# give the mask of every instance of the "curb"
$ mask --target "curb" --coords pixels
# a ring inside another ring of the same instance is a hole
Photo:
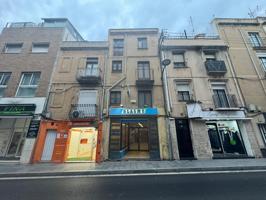
[[[266,170],[266,166],[239,166],[237,167],[221,167],[201,168],[202,167],[194,168],[176,168],[166,169],[168,168],[162,169],[164,168],[158,169],[143,169],[137,170],[139,169],[133,170],[101,170],[79,171],[74,171],[52,172],[28,172],[8,173],[0,173],[0,178],[29,177],[56,176],[69,176],[90,175],[117,175],[122,174],[120,175],[131,174],[136,174],[167,173],[189,172],[193,173],[194,172],[215,172],[232,171],[259,170]]]

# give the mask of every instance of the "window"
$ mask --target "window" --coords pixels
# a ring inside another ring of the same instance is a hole
[[[117,61],[119,60],[115,61],[112,61],[112,72],[122,72],[122,61],[121,60]]]
[[[138,38],[138,48],[141,49],[147,49],[148,48],[147,39],[148,38]]]
[[[260,37],[258,32],[250,32],[248,33],[250,41],[253,47],[258,47],[262,46],[261,38]]]
[[[266,143],[266,124],[260,124],[258,125],[263,138],[265,145]]]
[[[139,108],[150,107],[152,107],[152,96],[151,91],[139,91],[138,94],[138,104]]]
[[[216,54],[214,53],[205,53],[205,57],[206,61],[211,61],[209,60],[214,61],[216,60]]]
[[[190,90],[189,83],[177,83],[177,89],[178,101],[187,101],[191,100],[190,94]]]
[[[181,68],[185,67],[184,53],[180,53],[175,52],[171,53],[173,54],[173,60],[174,68]]]
[[[113,55],[116,56],[123,56],[124,44],[124,40],[122,39],[114,39],[113,42]]]
[[[20,53],[22,48],[22,45],[24,44],[20,43],[11,43],[13,44],[9,43],[7,44],[6,45],[4,51],[6,53]]]
[[[150,63],[147,61],[143,62],[145,61],[141,61],[139,62],[138,63],[138,70],[137,68],[138,76],[138,80],[149,80],[151,79],[150,68]]]
[[[259,57],[261,64],[265,72],[266,72],[266,57]]]
[[[32,53],[46,53],[48,52],[49,44],[50,43],[33,43],[32,46]]]
[[[9,72],[0,72],[0,97],[3,97],[4,95],[5,88],[6,88],[11,75],[11,73]]]
[[[120,105],[121,103],[121,92],[119,91],[113,91],[111,92],[110,93],[110,105]]]
[[[212,85],[213,93],[213,97],[214,103],[216,107],[225,108],[229,107],[228,97],[227,94],[226,89],[226,85],[221,83],[222,84],[216,84]]]
[[[85,75],[88,76],[97,76],[99,75],[98,64],[98,58],[87,58],[85,71]]]
[[[31,97],[35,96],[35,93],[39,83],[40,76],[40,72],[24,72],[26,73],[22,73],[22,74],[19,86],[17,92],[16,96],[21,97]]]

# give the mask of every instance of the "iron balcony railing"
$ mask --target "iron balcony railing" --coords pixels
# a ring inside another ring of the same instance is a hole
[[[227,71],[227,69],[224,61],[214,60],[207,60],[206,62],[205,60],[205,65],[208,75],[224,75]]]
[[[153,69],[137,69],[136,72],[136,85],[153,85],[154,81],[154,73]]]
[[[238,108],[239,106],[239,105],[237,101],[236,96],[231,94],[221,95],[214,94],[213,96],[213,100],[214,102],[215,108]]]
[[[73,104],[72,103],[71,108],[69,115],[69,118],[72,119],[82,119],[93,118],[97,118],[98,114],[98,106],[95,104]]]
[[[83,83],[93,83],[97,84],[99,83],[101,79],[100,70],[99,68],[94,68],[92,69],[80,69],[77,71],[77,75],[76,77],[78,82]]]

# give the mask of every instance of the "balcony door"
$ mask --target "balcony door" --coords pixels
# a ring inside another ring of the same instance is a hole
[[[85,73],[86,76],[98,76],[98,58],[87,58]]]
[[[97,94],[97,90],[80,90],[79,94],[78,105],[78,110],[80,113],[80,115],[89,116],[96,116],[96,112]]]
[[[149,80],[151,79],[150,74],[150,66],[149,62],[138,62],[138,68],[137,73],[138,71],[137,75],[138,73],[138,80]]]
[[[226,89],[226,85],[224,84],[215,84],[213,85],[212,86],[213,92],[213,96],[214,102],[216,107],[223,108],[227,108],[229,107],[229,103]]]

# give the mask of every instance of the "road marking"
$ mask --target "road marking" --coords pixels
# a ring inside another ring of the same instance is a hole
[[[0,178],[0,181],[9,180],[26,180],[45,179],[56,179],[73,178],[77,178],[102,177],[120,177],[139,176],[159,176],[178,175],[184,175],[203,174],[224,174],[243,173],[253,173],[266,172],[266,170],[235,170],[231,171],[201,171],[195,172],[197,171],[191,172],[173,172],[153,173],[146,173],[126,174],[112,174],[92,175],[70,175],[60,176],[62,175],[56,176],[40,176],[26,177],[20,176],[22,177],[4,177]]]

